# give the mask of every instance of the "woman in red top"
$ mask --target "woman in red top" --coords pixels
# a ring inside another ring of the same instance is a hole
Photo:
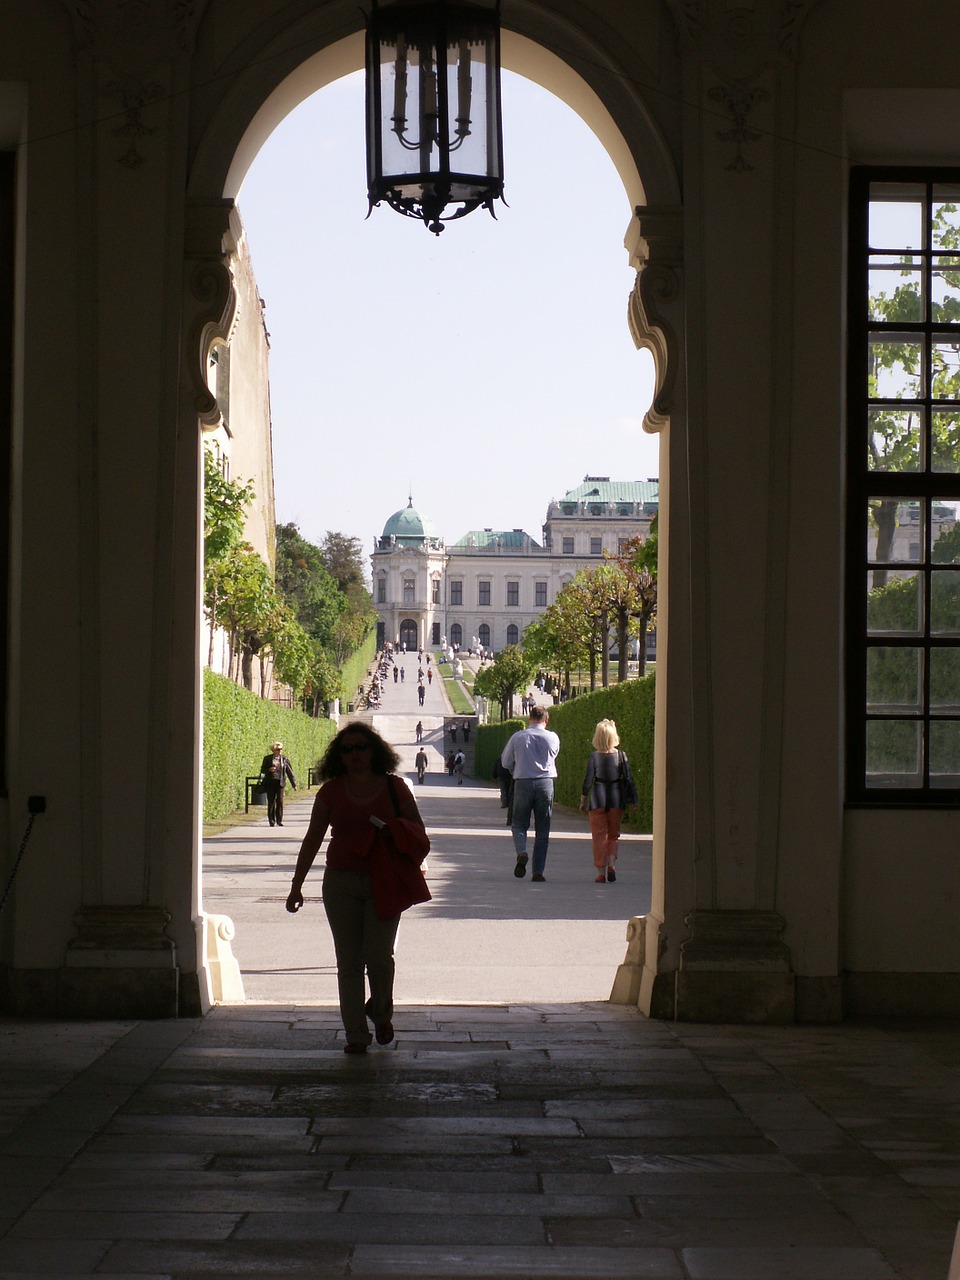
[[[301,846],[285,909],[294,914],[304,905],[302,887],[328,829],[332,827],[322,888],[324,906],[335,944],[341,1017],[347,1039],[344,1052],[363,1053],[371,1040],[367,1019],[373,1021],[377,1043],[389,1044],[393,1039],[394,946],[400,915],[382,921],[376,914],[370,866],[371,855],[378,829],[370,817],[386,822],[398,815],[424,826],[411,790],[402,780],[393,776],[400,758],[381,736],[361,722],[350,722],[334,737],[321,763],[319,773],[324,782],[316,798],[307,831]],[[370,998],[365,1002],[364,972],[369,982]]]

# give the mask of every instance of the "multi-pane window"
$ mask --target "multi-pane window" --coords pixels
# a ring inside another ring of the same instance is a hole
[[[478,638],[479,644],[485,649],[489,649],[491,634],[489,625],[485,623],[479,626],[478,631]]]
[[[547,583],[544,581],[537,581],[535,584],[535,605],[538,607],[546,607],[547,603]]]
[[[415,582],[413,578],[405,578],[403,582],[403,604],[411,604],[415,603]]]
[[[516,646],[519,642],[519,630],[516,624],[511,624],[507,627],[506,638],[507,645]]]
[[[463,585],[462,580],[451,580],[450,585],[450,604],[454,606],[462,606],[463,600]]]
[[[507,606],[519,606],[519,582],[515,581],[508,581],[506,585],[506,602]]]
[[[441,641],[441,625],[439,621],[434,621],[432,624],[432,628],[431,643],[435,646],[439,645]]]
[[[459,624],[453,624],[450,629],[450,643],[453,648],[458,649],[462,646],[463,638],[462,626]]]
[[[851,800],[927,803],[960,803],[960,173],[858,170],[852,175],[850,410],[849,604],[851,621],[848,674],[848,789]]]
[[[439,578],[434,578],[432,581],[432,604],[440,604],[440,582]]]
[[[489,580],[480,580],[478,583],[478,606],[489,606],[491,602],[491,584]]]
[[[564,536],[562,539],[562,554],[569,555],[574,554],[574,538],[571,536]]]
[[[385,577],[378,577],[377,582],[377,603],[381,604],[386,602],[386,587],[387,585]]]
[[[590,554],[596,556],[602,555],[602,537],[591,536],[590,541]]]

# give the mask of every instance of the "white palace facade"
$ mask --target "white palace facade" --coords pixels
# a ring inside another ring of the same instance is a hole
[[[540,544],[522,530],[471,530],[450,545],[438,534],[431,520],[410,503],[387,520],[371,555],[373,598],[379,615],[378,640],[406,645],[406,649],[447,645],[467,649],[479,646],[494,653],[521,641],[525,628],[539,617],[564,586],[580,570],[616,553],[629,538],[647,537],[659,503],[659,481],[612,481],[607,476],[589,476],[579,485],[549,503]]]

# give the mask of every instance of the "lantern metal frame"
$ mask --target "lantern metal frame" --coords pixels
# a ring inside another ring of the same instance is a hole
[[[383,201],[402,215],[420,220],[438,236],[446,223],[483,207],[495,217],[494,201],[503,198],[502,129],[500,74],[500,0],[486,6],[467,0],[402,0],[383,8],[374,0],[366,34],[366,95],[368,214]],[[484,49],[482,111],[480,121],[471,117],[474,68],[471,64],[471,46]],[[472,172],[456,165],[467,139],[473,138],[478,124],[483,130],[478,148],[486,163],[484,172]],[[393,48],[393,115],[384,116],[384,47]],[[397,158],[401,152],[417,159],[407,169],[384,172],[384,132],[392,134],[389,146]],[[408,94],[409,51],[415,50],[416,91]],[[456,114],[451,118],[451,73],[455,67]],[[407,116],[410,98],[417,114],[412,121]]]

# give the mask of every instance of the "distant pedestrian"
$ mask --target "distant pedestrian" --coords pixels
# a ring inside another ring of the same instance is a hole
[[[455,753],[451,750],[446,757],[445,766],[449,776],[453,777],[453,773],[455,761]]]
[[[400,680],[402,683],[405,679],[405,667],[400,667]]]
[[[464,743],[468,743],[470,735],[470,726],[468,721],[464,720],[461,725]]]
[[[462,750],[458,750],[454,758],[453,772],[457,777],[458,781],[458,785],[462,785],[465,760],[465,756]]]
[[[433,675],[432,667],[427,669],[427,675],[428,683],[432,685]]]
[[[424,781],[424,777],[428,762],[428,758],[422,747],[417,753],[415,759],[415,767],[417,774],[418,781],[421,785]]]
[[[416,727],[416,741],[418,744],[422,742],[423,731],[423,727],[422,722],[418,720]]]
[[[393,679],[395,684],[398,683],[399,677],[399,668],[394,664],[393,671]]]
[[[449,729],[452,743],[456,745],[457,739],[457,726],[455,721],[450,723]]]
[[[619,747],[619,736],[615,722],[605,718],[597,724],[592,743],[594,749],[588,759],[579,808],[588,814],[596,883],[616,882],[616,864],[623,813],[638,801],[637,791],[626,754]]]
[[[555,779],[557,775],[556,758],[560,748],[560,741],[557,734],[547,729],[549,714],[546,708],[535,706],[530,709],[528,727],[513,734],[501,754],[501,765],[512,774],[514,781],[512,832],[517,859],[514,874],[518,878],[525,876],[527,860],[527,836],[531,813],[534,817],[535,831],[532,874],[533,881],[543,881],[549,840]]]
[[[284,791],[287,778],[295,790],[297,785],[289,759],[283,753],[283,743],[278,741],[272,744],[271,752],[263,758],[260,771],[260,784],[267,794],[268,819],[270,826],[283,826],[283,805]]]
[[[421,707],[424,705],[425,693],[425,687],[422,682],[418,686],[418,696],[419,704]]]

